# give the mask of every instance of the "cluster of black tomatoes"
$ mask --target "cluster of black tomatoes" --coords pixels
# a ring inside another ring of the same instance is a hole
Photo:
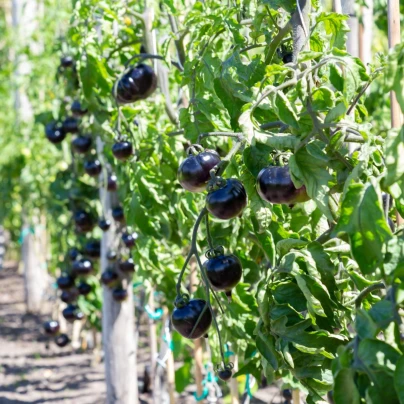
[[[188,150],[188,156],[181,164],[178,170],[178,179],[183,188],[192,192],[202,192],[207,190],[206,203],[206,209],[213,216],[222,220],[227,220],[241,215],[247,204],[247,193],[242,183],[234,178],[225,179],[216,175],[221,165],[220,155],[215,150],[205,150],[199,145],[193,145]],[[268,202],[292,205],[309,199],[304,186],[300,188],[295,187],[291,178],[288,166],[270,166],[260,171],[257,180],[257,191],[261,198]],[[172,315],[173,325],[178,332],[186,338],[194,339],[205,336],[212,322],[212,315],[205,300],[201,299],[191,299],[186,295],[177,297]],[[232,290],[242,278],[242,266],[240,260],[233,254],[224,254],[224,247],[220,246],[206,251],[207,260],[202,264],[212,290],[225,292],[229,297]],[[218,372],[220,378],[227,381],[232,375],[230,364]]]

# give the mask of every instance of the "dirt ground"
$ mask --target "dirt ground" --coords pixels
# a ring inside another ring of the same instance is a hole
[[[105,403],[105,391],[103,363],[94,364],[94,354],[90,351],[82,352],[76,351],[70,346],[63,348],[58,348],[53,342],[48,344],[42,333],[42,324],[49,316],[25,315],[23,280],[14,267],[6,267],[0,273],[0,404],[17,404],[21,403],[40,404],[44,403],[55,404],[100,404]],[[249,404],[262,404],[267,403],[278,404],[282,402],[279,390],[275,385],[257,392]],[[177,400],[178,404],[189,404],[197,402],[192,396],[193,385]],[[142,341],[140,341],[139,364],[138,375],[142,377],[144,368],[147,363],[147,355],[141,352]],[[141,394],[141,402],[147,404],[151,402],[150,396]]]

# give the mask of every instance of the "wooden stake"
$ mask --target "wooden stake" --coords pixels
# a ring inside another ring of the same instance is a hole
[[[230,382],[230,384],[231,404],[240,404],[239,393],[238,387],[238,383],[236,378],[232,378]],[[233,363],[234,364],[234,368],[233,369],[234,373],[237,372],[238,368],[238,359],[237,355],[236,355],[229,357],[229,361]]]
[[[300,404],[300,393],[298,389],[294,389],[292,392],[292,400],[293,404]]]
[[[194,342],[194,356],[195,376],[195,380],[197,391],[197,396],[200,397],[203,393],[203,353],[202,340],[197,338]],[[190,265],[191,269],[190,278],[190,292],[191,294],[195,291],[197,282],[197,271],[196,262],[193,260]],[[201,403],[206,401],[204,399]]]
[[[155,322],[152,318],[148,317],[149,331],[150,356],[150,388],[152,392],[153,396],[153,400],[155,404],[159,404],[160,398],[160,392],[155,392],[154,386],[157,364],[157,343],[156,326]],[[151,312],[155,313],[154,294],[154,290],[155,289],[151,288],[149,297],[148,301],[148,305]]]
[[[173,352],[169,346],[168,348],[169,350],[166,364],[167,376],[167,385],[169,397],[169,403],[172,404],[176,404],[175,395],[175,374],[174,359]],[[167,319],[169,315],[167,308],[166,307],[164,311],[165,313],[163,321],[163,326],[167,325],[166,324]]]
[[[400,11],[399,0],[388,0],[388,32],[389,48],[392,48],[400,42]],[[392,90],[391,95],[391,124],[393,128],[401,127],[402,121],[402,114],[394,92]]]
[[[392,48],[400,42],[400,7],[399,0],[388,0],[388,36],[389,48]],[[400,128],[402,124],[402,114],[394,91],[391,91],[390,95],[391,105],[391,124],[392,128]],[[399,226],[404,224],[404,220],[397,211],[396,215],[397,217],[397,225]]]

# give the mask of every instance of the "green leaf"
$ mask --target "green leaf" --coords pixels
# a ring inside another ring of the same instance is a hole
[[[386,175],[384,181],[384,185],[388,187],[396,183],[402,184],[404,186],[404,125],[399,131],[394,129],[389,131],[385,143],[385,161],[387,170]],[[404,187],[400,187],[401,191],[400,196],[397,192],[393,197],[397,198],[404,195]]]
[[[281,92],[278,92],[275,100],[275,104],[278,110],[278,115],[281,121],[287,124],[293,128],[299,129],[298,120],[296,113],[293,109],[292,105],[286,96],[286,95]]]
[[[274,370],[278,370],[278,365],[277,354],[275,348],[275,340],[273,336],[269,334],[263,334],[260,330],[256,338],[256,345],[257,349],[261,354],[268,362]]]
[[[333,93],[329,88],[325,87],[322,87],[315,89],[312,94],[312,104],[313,110],[318,111],[326,111],[334,105],[334,95]]]
[[[376,190],[372,184],[351,184],[348,189],[343,200],[341,210],[341,215],[335,228],[333,234],[345,233],[349,236],[352,253],[358,264],[363,274],[368,274],[374,272],[383,261],[382,247],[391,237],[391,232],[385,220],[384,215]]]
[[[330,219],[332,219],[328,204],[329,196],[329,183],[332,178],[328,171],[329,160],[327,156],[322,149],[319,142],[314,142],[309,144],[305,147],[300,149],[290,158],[289,163],[292,178],[296,185],[299,185],[303,182],[306,186],[307,193],[316,203],[320,210]]]
[[[392,90],[395,92],[397,100],[400,105],[402,113],[404,110],[404,44],[400,43],[393,48],[390,52],[388,58],[388,62],[386,67],[386,71],[384,76],[386,81],[386,86],[388,90]]]
[[[335,47],[341,49],[345,49],[346,38],[349,31],[349,28],[347,23],[349,16],[332,12],[328,13],[322,12],[317,19],[316,24],[323,23],[326,34],[330,36],[329,41],[329,48]]]
[[[193,362],[190,361],[186,362],[180,367],[175,371],[175,383],[176,391],[179,393],[183,392],[188,386],[191,381],[191,377],[192,363]]]
[[[335,378],[334,385],[333,394],[333,398],[336,404],[360,404],[360,395],[354,381],[355,373],[353,369],[344,368],[339,371]]]
[[[296,7],[296,0],[263,0],[263,3],[268,5],[270,8],[275,9],[282,8],[286,11],[291,12],[295,11]]]
[[[397,362],[396,365],[396,369],[394,375],[394,386],[400,402],[400,404],[404,404],[404,356],[401,356]]]
[[[285,239],[281,240],[276,244],[276,248],[278,252],[280,257],[284,256],[285,255],[292,249],[297,249],[302,248],[307,245],[308,242],[298,239],[293,239],[289,238],[291,239]]]

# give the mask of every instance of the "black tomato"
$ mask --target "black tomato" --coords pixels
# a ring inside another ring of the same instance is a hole
[[[62,56],[60,60],[60,66],[64,68],[69,68],[74,66],[74,59],[70,56]]]
[[[68,117],[63,121],[62,125],[63,131],[66,133],[77,133],[79,130],[79,124],[78,120],[74,117]]]
[[[60,326],[58,322],[54,320],[52,320],[45,322],[43,325],[44,330],[47,335],[53,335],[51,336],[58,334],[59,330],[60,330]]]
[[[85,115],[88,111],[87,109],[83,108],[80,102],[76,100],[72,103],[71,107],[71,111],[74,117],[81,117]]]
[[[56,144],[60,143],[64,140],[66,136],[66,132],[65,132],[60,124],[56,122],[52,122],[48,124],[47,124],[45,128],[45,133],[47,138],[51,143]]]
[[[112,174],[108,176],[107,185],[107,190],[110,191],[116,191],[117,189],[117,176],[114,174]]]
[[[131,258],[128,259],[123,261],[119,261],[119,262],[118,266],[120,271],[125,272],[134,272],[135,268],[134,260]]]
[[[83,281],[82,282],[81,281],[77,287],[77,289],[79,294],[85,296],[89,294],[92,290],[92,286],[87,283]]]
[[[72,149],[76,152],[81,154],[85,154],[86,153],[91,149],[92,143],[92,139],[90,136],[86,136],[80,135],[75,138],[72,142]]]
[[[210,178],[210,170],[214,168],[220,161],[220,157],[216,151],[212,150],[205,150],[195,155],[191,151],[196,149],[192,145],[188,150],[188,156],[181,164],[178,170],[177,177],[182,187],[187,190],[193,192],[201,192],[205,191],[208,182]]]
[[[221,380],[226,381],[230,380],[232,377],[232,370],[228,368],[224,369],[222,369],[218,371],[218,376]]]
[[[79,210],[75,212],[74,211],[73,219],[77,228],[81,231],[84,232],[90,231],[92,230],[94,226],[94,222],[93,218],[90,213],[87,212],[83,210]]]
[[[84,249],[85,250],[85,254],[93,258],[99,258],[101,253],[101,245],[100,240],[91,240],[87,242]]]
[[[144,64],[140,64],[135,67],[132,67],[121,77],[116,85],[116,98],[119,103],[123,104],[132,103],[139,100],[145,99],[151,95],[155,90],[157,86],[157,77],[153,69],[149,66]]]
[[[75,282],[74,278],[72,276],[68,275],[63,275],[58,278],[57,279],[57,285],[59,289],[64,290],[68,289],[74,286]]]
[[[212,320],[212,315],[206,301],[202,299],[191,299],[183,305],[175,308],[171,317],[174,328],[183,336],[190,339],[196,339],[205,335],[210,327]]]
[[[117,259],[117,255],[118,255],[116,251],[112,250],[110,250],[109,252],[108,250],[107,256],[107,260],[111,261],[115,261]]]
[[[102,166],[99,160],[95,159],[96,160],[89,160],[84,162],[84,169],[87,174],[92,177],[96,177],[97,176],[101,173],[102,169]]]
[[[93,268],[93,264],[90,259],[84,258],[81,259],[73,262],[72,269],[72,271],[75,275],[80,276],[85,276],[89,275],[93,272],[94,266]]]
[[[109,287],[111,287],[118,281],[119,277],[117,273],[115,271],[111,269],[108,269],[104,271],[101,276],[101,282],[105,285]]]
[[[107,219],[100,219],[98,223],[99,228],[103,231],[108,231],[111,225],[111,221]]]
[[[120,287],[116,288],[112,291],[112,293],[113,299],[118,302],[120,302],[124,301],[128,298],[128,294],[127,290]]]
[[[133,154],[133,148],[132,143],[131,143],[127,141],[122,141],[120,142],[116,142],[112,147],[112,152],[115,157],[120,160],[126,160],[130,158]]]
[[[76,289],[71,289],[67,290],[63,290],[60,297],[61,301],[68,304],[71,303],[73,303],[77,298],[78,294]]]
[[[285,64],[293,62],[293,54],[292,52],[288,52],[284,54],[282,58],[283,63]]]
[[[76,319],[76,315],[78,311],[78,307],[75,305],[69,304],[62,312],[62,314],[65,319],[70,322],[74,321]]]
[[[122,240],[126,247],[130,249],[134,247],[136,243],[137,237],[138,239],[138,234],[135,232],[131,234],[129,233],[124,233],[122,236]]]
[[[257,179],[257,190],[261,198],[269,202],[277,204],[285,204],[292,205],[299,202],[304,202],[310,199],[307,194],[305,186],[300,188],[296,188],[292,181],[288,166],[279,167],[277,166],[271,166],[261,170]]]
[[[60,334],[62,335],[58,335],[55,339],[55,342],[57,346],[62,348],[66,346],[70,341],[69,337],[65,334]]]
[[[67,254],[69,259],[69,260],[74,261],[77,259],[80,254],[80,251],[76,248],[74,247],[69,249]]]
[[[226,292],[226,294],[230,294],[231,290],[238,284],[242,276],[242,265],[238,257],[232,254],[228,255],[220,254],[215,256],[210,257],[203,265],[206,271],[207,276],[213,288],[213,289]]]
[[[208,211],[214,216],[220,219],[230,219],[240,215],[247,204],[247,196],[246,191],[242,183],[236,179],[223,180],[222,186],[209,192],[206,198],[206,206]]]
[[[125,218],[124,217],[124,211],[122,207],[121,206],[117,206],[112,209],[112,216],[114,220],[119,222],[123,222]]]

